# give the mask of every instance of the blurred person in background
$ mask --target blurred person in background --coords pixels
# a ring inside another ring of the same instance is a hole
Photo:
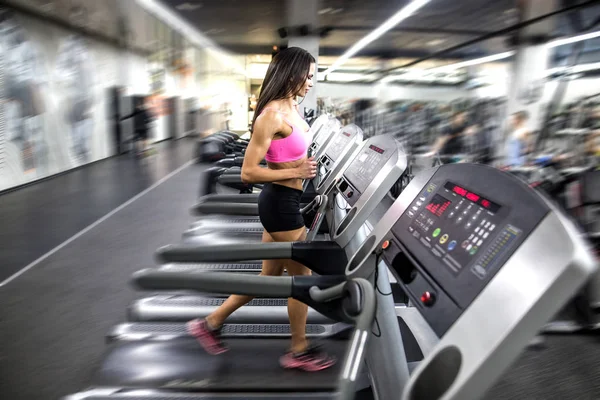
[[[136,155],[142,157],[155,153],[155,150],[149,146],[149,132],[154,118],[153,114],[150,110],[148,103],[148,99],[144,98],[136,106],[132,114],[124,116],[120,119],[123,120],[133,117],[134,119],[134,148],[136,152]]]
[[[7,138],[20,150],[21,165],[23,173],[41,176],[47,174],[48,162],[48,146],[44,137],[43,116],[45,112],[45,104],[43,96],[43,72],[40,67],[40,58],[33,43],[28,39],[26,33],[10,10],[0,8],[0,49],[4,63],[4,88],[5,112],[8,117],[7,126]]]
[[[520,111],[511,115],[510,122],[511,131],[506,143],[506,159],[505,164],[509,167],[520,167],[526,165],[526,156],[531,151],[532,145],[532,136],[531,132],[527,126],[529,115],[526,111]]]
[[[468,126],[467,121],[467,115],[466,111],[458,111],[453,114],[450,124],[443,128],[442,129],[441,136],[437,139],[432,148],[425,156],[432,156],[439,153],[442,156],[451,156],[461,154],[464,150],[464,136],[467,131]]]
[[[595,106],[588,115],[583,124],[583,127],[589,129],[590,131],[586,138],[585,143],[585,149],[586,155],[592,159],[596,164],[600,164],[600,106]]]
[[[83,38],[77,35],[69,35],[60,46],[56,69],[57,80],[62,86],[61,94],[63,101],[62,109],[64,113],[64,119],[70,129],[71,137],[71,152],[77,164],[86,163],[92,160],[91,143],[93,132],[94,93],[95,89],[93,80],[92,61]]]
[[[312,179],[316,174],[316,162],[306,154],[312,137],[308,125],[297,111],[296,96],[305,97],[312,86],[315,73],[315,60],[305,49],[290,47],[274,56],[267,70],[259,97],[252,125],[252,135],[246,151],[242,168],[242,180],[246,183],[264,183],[258,202],[259,217],[264,229],[262,242],[279,242],[302,241],[306,239],[306,228],[300,209],[300,202],[304,179]],[[287,369],[298,369],[311,372],[323,370],[335,364],[335,360],[326,353],[309,344],[306,335],[307,305],[290,297],[288,301],[288,312],[291,330],[291,345],[287,353],[280,358],[280,365]],[[198,319],[188,322],[188,331],[209,354],[221,354],[227,350],[220,338],[220,330],[227,317],[235,311],[252,300],[252,296],[232,295],[218,308],[204,319]],[[290,276],[312,274],[308,268],[292,260],[263,260],[261,275],[280,276],[285,269]],[[267,162],[267,169],[259,165],[264,158]]]

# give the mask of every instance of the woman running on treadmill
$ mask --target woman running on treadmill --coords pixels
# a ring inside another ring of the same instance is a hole
[[[312,138],[308,126],[298,113],[295,104],[296,96],[304,97],[312,87],[315,70],[315,59],[303,49],[293,47],[282,51],[273,58],[268,68],[258,101],[252,126],[252,135],[246,151],[242,168],[242,180],[246,183],[264,183],[258,202],[259,217],[264,228],[262,242],[283,242],[302,241],[306,239],[306,229],[300,210],[303,179],[310,179],[316,176],[316,162],[307,156],[307,151]],[[291,345],[289,351],[280,358],[281,367],[317,371],[331,367],[336,362],[333,358],[308,343],[305,332],[308,306],[290,297],[288,301],[288,311],[291,328]],[[204,319],[196,319],[188,323],[188,330],[209,354],[220,354],[227,350],[220,338],[220,330],[226,318],[236,310],[252,300],[252,296],[232,295],[216,310]],[[289,275],[311,275],[311,270],[293,260],[263,260],[261,275],[278,276],[286,270]],[[268,168],[261,167],[260,163],[265,158]]]

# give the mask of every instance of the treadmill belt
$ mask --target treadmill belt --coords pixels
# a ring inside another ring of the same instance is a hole
[[[167,268],[174,271],[183,271],[199,269],[222,270],[255,270],[260,271],[262,268],[262,262],[258,261],[257,262],[243,263],[216,264],[202,263],[184,263],[180,264],[174,263],[165,264],[160,268]]]
[[[323,346],[329,353],[337,358],[338,362],[333,368],[317,373],[310,373],[294,370],[283,370],[279,364],[279,358],[289,349],[290,339],[228,339],[224,340],[230,351],[217,356],[212,356],[203,351],[196,341],[190,337],[164,341],[148,341],[122,342],[112,346],[93,381],[94,387],[149,388],[179,390],[188,390],[192,388],[197,391],[233,392],[306,391],[331,391],[335,390],[348,342],[343,340],[322,340]]]
[[[224,324],[221,332],[224,336],[236,334],[291,334],[290,324]],[[130,333],[172,333],[188,335],[185,323],[132,323],[127,325]],[[318,324],[306,324],[306,334],[316,334],[325,332],[325,326]]]
[[[219,306],[223,304],[226,299],[222,298],[212,298],[193,296],[175,296],[168,299],[169,306],[173,305],[184,306]],[[287,306],[288,301],[287,298],[255,298],[245,306]],[[164,303],[165,299],[160,297],[156,299],[159,304]],[[151,299],[147,303],[152,303]]]

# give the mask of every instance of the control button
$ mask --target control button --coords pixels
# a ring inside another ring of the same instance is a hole
[[[489,232],[485,232],[483,236],[484,240],[485,239],[489,236]]]
[[[470,250],[470,255],[474,255],[477,252],[478,248],[479,247],[475,246]]]
[[[470,240],[471,239],[474,237],[474,234],[471,234],[468,239]]]
[[[390,243],[387,239],[386,242],[385,240],[382,244],[382,249],[385,250],[389,247]]]
[[[484,220],[481,221],[480,225],[483,225],[488,221],[484,219]]]
[[[472,221],[473,219],[474,221],[479,217],[476,215],[472,217]]]
[[[466,224],[465,228],[468,229],[473,225],[471,224],[470,222]]]
[[[478,233],[480,230],[480,228],[478,227],[476,228],[475,229],[475,233]]]
[[[474,236],[476,237],[472,238],[472,242],[475,244],[479,238],[478,236]]]
[[[460,223],[463,219],[464,218],[460,217],[457,219],[457,223]]]
[[[417,206],[421,206],[422,204],[422,203],[417,201],[416,204]]]
[[[444,234],[440,239],[440,244],[442,244],[446,243],[449,237],[448,234]]]
[[[408,211],[408,215],[411,217],[415,216],[413,215],[415,214],[411,211]]]
[[[433,233],[432,235],[434,238],[440,235],[441,231],[441,229],[440,228],[436,228]]]
[[[434,294],[428,291],[426,291],[421,295],[420,299],[423,304],[428,307],[433,305],[435,302],[435,298]]]
[[[490,226],[490,222],[488,222],[485,224],[485,228],[488,228]]]
[[[483,242],[484,241],[480,239],[477,243],[477,246],[481,246]]]
[[[485,269],[480,265],[478,264],[473,267],[474,271],[478,273],[478,274],[482,276],[485,275]]]
[[[439,252],[434,248],[433,247],[432,252],[435,256],[440,257],[443,255]]]
[[[466,209],[463,213],[463,215],[466,215],[468,212]]]
[[[426,200],[426,197],[421,197],[418,199],[422,202]]]
[[[455,249],[457,243],[454,240],[450,242],[448,246],[448,251],[450,251],[454,250],[454,247]]]
[[[466,249],[468,251],[469,251],[474,247],[470,244],[469,244]]]
[[[352,197],[354,193],[351,191],[349,193],[348,191],[347,197],[350,198]]]
[[[409,232],[411,232],[411,234],[414,230],[415,229],[411,226],[408,227]]]
[[[490,228],[489,227],[490,231],[493,231],[495,227],[495,226],[493,223]]]
[[[462,242],[461,246],[464,250],[469,244],[468,240],[466,240]]]
[[[419,208],[416,206],[414,206],[413,205],[412,210],[417,211]]]
[[[451,218],[456,214],[453,212],[451,212],[448,217]]]

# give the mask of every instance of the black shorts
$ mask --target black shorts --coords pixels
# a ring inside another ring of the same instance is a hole
[[[258,200],[258,211],[260,220],[267,233],[290,231],[295,230],[305,226],[303,217],[300,210],[300,201],[303,191],[291,188],[281,185],[271,183],[267,183],[263,187]]]

